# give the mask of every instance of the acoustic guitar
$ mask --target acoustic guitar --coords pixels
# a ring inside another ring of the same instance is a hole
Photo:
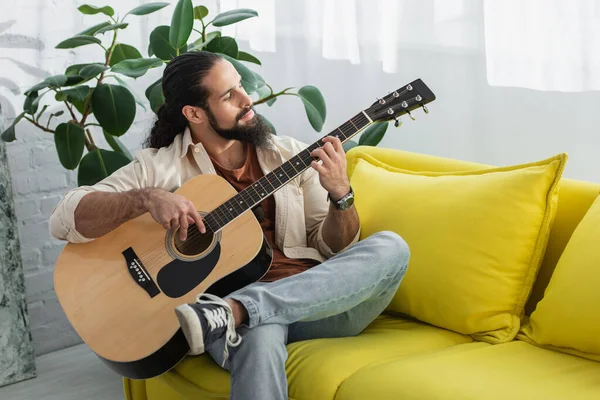
[[[239,193],[220,176],[210,174],[195,176],[175,191],[193,202],[203,219],[207,232],[202,235],[194,225],[190,225],[187,240],[181,241],[177,230],[166,230],[147,213],[124,223],[109,233],[88,243],[68,243],[59,255],[54,272],[54,285],[60,303],[73,327],[87,345],[112,369],[123,376],[135,379],[144,379],[160,375],[177,365],[188,353],[189,349],[173,308],[183,303],[193,303],[198,293],[211,293],[222,297],[261,278],[270,268],[272,251],[264,237],[259,223],[251,209],[307,169],[314,159],[309,152],[325,144],[319,140]],[[418,79],[380,99],[328,134],[345,142],[374,122],[396,119],[398,125],[400,116],[421,107],[427,112],[426,104],[434,100],[436,95]]]

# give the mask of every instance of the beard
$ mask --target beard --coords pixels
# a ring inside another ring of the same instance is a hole
[[[220,127],[214,115],[208,106],[206,111],[210,125],[222,137],[229,140],[236,140],[250,144],[258,148],[264,148],[268,144],[270,136],[273,134],[268,126],[260,115],[256,113],[254,117],[243,125],[239,123],[240,119],[250,111],[255,109],[252,107],[241,112],[236,117],[236,123],[234,127],[229,129],[225,129]]]

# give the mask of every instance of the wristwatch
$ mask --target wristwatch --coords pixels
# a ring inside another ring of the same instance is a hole
[[[352,187],[350,187],[350,192],[343,197],[339,200],[337,201],[333,201],[328,193],[328,198],[334,205],[337,210],[345,210],[351,207],[354,203],[354,193]]]

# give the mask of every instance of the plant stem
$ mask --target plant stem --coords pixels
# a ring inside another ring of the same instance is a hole
[[[77,119],[74,113],[72,107],[67,103],[69,102],[65,101],[64,102],[70,113],[74,121],[77,122]]]
[[[92,123],[88,123],[87,125],[86,123],[84,127],[93,126],[97,126],[101,127],[101,125],[100,124]]]
[[[28,117],[25,116],[24,118],[31,122],[34,125],[45,132],[54,133],[55,131],[51,129],[49,129],[41,125],[32,119]]]
[[[296,96],[296,94],[294,93],[287,93],[284,91],[289,89],[286,89],[282,91],[274,94],[272,94],[264,98],[253,103],[253,105],[257,105],[265,103],[270,100],[279,96],[284,95],[289,95]]]
[[[89,140],[94,149],[97,148],[97,147],[94,141],[90,131],[89,129],[86,129],[86,132]]]

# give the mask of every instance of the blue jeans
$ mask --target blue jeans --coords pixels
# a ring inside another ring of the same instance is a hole
[[[256,282],[225,297],[236,300],[246,307],[249,317],[248,323],[239,327],[237,331],[242,337],[241,345],[229,349],[229,357],[224,367],[231,372],[231,399],[260,400],[288,400],[288,387],[285,366],[287,358],[286,344],[309,339],[354,336],[363,331],[390,303],[406,271],[409,258],[408,246],[401,237],[392,232],[379,232],[350,246],[347,250],[302,273],[273,282]],[[207,350],[218,364],[223,365],[224,338],[212,344]]]

